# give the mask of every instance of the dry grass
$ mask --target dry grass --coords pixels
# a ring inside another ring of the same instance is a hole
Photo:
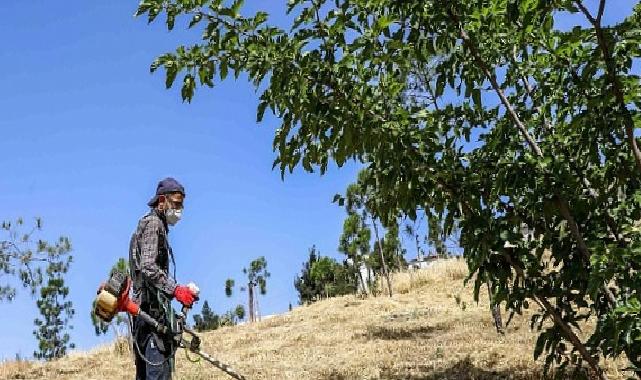
[[[255,324],[223,328],[203,335],[204,350],[253,379],[541,379],[541,363],[531,359],[536,333],[529,331],[527,316],[515,317],[504,336],[498,335],[494,330],[485,294],[478,305],[472,301],[471,289],[463,287],[462,280],[467,274],[464,262],[456,260],[446,260],[426,270],[396,274],[394,280],[395,294],[393,298],[382,296],[366,299],[348,296],[325,300]],[[0,379],[132,379],[134,370],[129,354],[107,345],[83,354],[75,354],[59,361],[43,364],[31,362],[8,362],[0,365]],[[181,350],[177,358],[176,379],[226,379],[225,374],[205,362],[190,363]],[[611,379],[624,379],[615,367],[622,368],[622,363],[606,362],[605,366]]]

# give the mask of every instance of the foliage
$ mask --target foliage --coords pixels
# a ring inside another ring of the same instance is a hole
[[[225,283],[225,293],[227,297],[231,297],[233,292],[233,287],[235,286],[235,282],[234,280],[230,278],[231,279],[227,279]]]
[[[201,313],[193,315],[195,326],[194,326],[197,331],[204,331],[213,330],[217,329],[220,325],[220,316],[214,313],[211,309],[209,305],[207,300],[205,300],[201,309]]]
[[[339,244],[338,251],[345,254],[352,263],[355,268],[359,268],[364,259],[370,252],[371,231],[366,224],[362,216],[355,212],[349,212],[343,224],[343,230],[339,240]]]
[[[270,276],[270,274],[267,270],[267,264],[266,260],[264,256],[260,256],[260,257],[250,262],[249,268],[243,268],[243,273],[247,276],[248,286],[251,287],[258,287],[261,295],[266,294],[267,288],[266,289],[267,280]]]
[[[399,216],[399,211],[413,219],[421,208],[442,223],[445,236],[459,219],[460,238],[477,293],[485,280],[492,283],[495,301],[515,314],[532,305],[541,311],[532,324],[542,330],[534,351],[536,357],[546,352],[546,365],[588,364],[600,378],[599,353],[614,357],[624,353],[637,368],[641,368],[641,275],[641,236],[637,222],[641,219],[641,154],[634,132],[640,122],[641,86],[632,65],[640,59],[641,4],[623,21],[606,27],[602,23],[606,0],[590,11],[580,0],[395,1],[391,0],[290,0],[287,8],[295,19],[288,29],[268,26],[266,12],[242,16],[242,1],[143,0],[137,14],[148,14],[150,22],[165,11],[169,30],[179,14],[191,18],[190,27],[202,27],[202,42],[159,57],[152,65],[152,71],[164,67],[169,88],[179,73],[183,73],[181,97],[190,102],[198,83],[212,87],[215,73],[224,79],[231,69],[237,78],[242,71],[261,92],[257,115],[260,122],[267,107],[282,120],[274,138],[275,164],[283,174],[300,164],[305,171],[326,170],[330,159],[340,165],[353,158],[365,163],[369,174],[366,180],[377,206],[371,210],[383,222]],[[555,17],[562,13],[578,14],[586,22],[561,29],[555,26]],[[589,317],[597,318],[597,327],[584,342],[577,335],[578,323]],[[543,319],[554,322],[544,328]]]
[[[265,295],[267,291],[266,284],[267,278],[269,278],[270,274],[267,270],[267,264],[266,260],[262,255],[260,257],[250,262],[249,268],[243,268],[243,272],[247,277],[247,287],[243,289],[248,291],[248,299],[249,321],[251,322],[256,321],[259,314],[258,309],[258,298],[255,292],[255,288],[258,287],[261,295]]]
[[[300,304],[313,302],[323,297],[334,297],[340,295],[353,293],[356,289],[356,278],[352,267],[345,264],[338,263],[335,259],[327,257],[322,257],[314,245],[309,251],[309,258],[307,262],[303,263],[303,268],[300,275],[296,277],[294,284],[299,294],[299,300]]]
[[[343,238],[354,232],[358,234],[355,242],[365,238],[369,239],[370,231],[366,221],[370,219],[374,234],[375,242],[372,254],[367,256],[366,264],[374,270],[375,274],[379,274],[385,277],[389,295],[392,296],[392,287],[388,269],[390,263],[389,259],[398,255],[396,248],[400,249],[400,243],[398,239],[398,228],[396,216],[388,215],[382,225],[397,226],[392,232],[390,244],[386,250],[383,244],[383,239],[379,235],[378,223],[377,219],[380,214],[381,199],[375,196],[375,188],[368,181],[371,175],[369,170],[365,169],[360,171],[356,182],[347,187],[345,198],[336,195],[334,199],[340,204],[345,206],[348,216],[344,225],[344,230],[341,239],[341,246],[343,242]],[[356,268],[360,268],[360,264],[355,260]],[[361,282],[364,283],[364,279],[360,278]]]
[[[41,317],[34,319],[35,329],[33,333],[38,341],[38,351],[33,352],[36,359],[50,360],[62,357],[66,354],[68,349],[72,349],[76,346],[70,342],[70,337],[67,330],[74,328],[69,324],[75,312],[71,301],[67,299],[69,294],[69,289],[65,284],[63,275],[67,273],[73,257],[68,253],[72,250],[68,240],[61,238],[55,248],[51,247],[48,251],[50,259],[45,272],[46,283],[40,289],[40,297],[37,304]]]
[[[238,305],[233,309],[233,313],[238,320],[243,320],[245,317],[246,313],[245,309],[243,305]]]
[[[313,265],[319,258],[319,254],[316,249],[315,245],[309,249],[309,255],[308,260],[304,262],[301,271],[300,276],[297,275],[294,282],[295,289],[297,290],[299,298],[299,304],[311,303],[319,293],[317,286],[312,280],[311,275],[311,269]]]
[[[265,257],[261,256],[251,261],[248,268],[243,268],[242,272],[247,278],[247,285],[240,288],[241,291],[247,291],[248,295],[248,309],[249,313],[248,317],[250,322],[256,321],[258,313],[258,300],[256,296],[256,287],[262,296],[267,293],[267,280],[271,275],[267,270],[267,263]],[[237,307],[236,309],[229,311],[225,314],[230,323],[236,324],[236,318],[243,319],[245,315],[245,309],[241,310]],[[227,297],[231,297],[233,293],[233,289],[236,281],[230,278],[225,281],[225,293]]]
[[[193,317],[195,326],[194,326],[197,331],[207,331],[214,330],[222,326],[232,326],[237,324],[237,323],[245,318],[245,306],[239,305],[221,315],[216,314],[210,307],[207,301],[205,301],[202,307],[200,314],[194,314]]]
[[[381,258],[384,258],[389,270],[392,271],[404,269],[407,265],[406,261],[404,258],[405,250],[401,245],[399,237],[399,227],[397,223],[392,223],[386,230],[385,237],[381,239],[381,245],[374,245],[374,253],[369,258],[369,265],[375,273],[383,273],[383,268]],[[380,253],[381,246],[383,251],[382,256]]]
[[[28,288],[32,295],[36,295],[43,281],[43,270],[47,264],[57,260],[59,252],[66,253],[64,248],[68,242],[68,238],[62,237],[56,242],[52,244],[42,239],[36,239],[36,235],[42,231],[42,222],[40,218],[36,218],[33,226],[26,229],[23,219],[18,219],[14,222],[1,222],[0,231],[3,235],[0,239],[0,301],[12,301],[16,295],[16,288],[12,280],[16,279],[23,288]]]
[[[96,299],[94,300],[91,307],[90,316],[91,320],[96,336],[108,333],[110,326],[117,338],[122,335],[119,328],[127,323],[127,318],[119,314],[118,313],[110,323],[106,323],[95,314]],[[123,258],[119,258],[110,271],[110,276],[117,271],[127,273],[129,273],[129,268],[128,261]]]

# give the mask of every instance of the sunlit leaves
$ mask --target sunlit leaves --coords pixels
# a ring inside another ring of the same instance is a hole
[[[271,27],[266,13],[244,14],[241,1],[144,1],[138,12],[152,20],[165,11],[169,23],[178,25],[181,13],[189,27],[202,29],[202,43],[160,56],[151,69],[164,68],[168,87],[180,82],[182,100],[191,101],[198,84],[212,87],[215,81],[245,73],[260,92],[256,118],[260,122],[268,109],[281,120],[273,138],[274,164],[283,176],[299,167],[308,172],[324,173],[331,161],[339,165],[357,159],[367,166],[376,216],[385,219],[402,213],[414,218],[417,208],[427,209],[449,231],[455,220],[461,228],[461,242],[478,291],[481,281],[492,280],[496,300],[516,313],[542,299],[551,299],[566,325],[575,328],[589,312],[597,318],[597,328],[586,343],[589,350],[615,356],[624,351],[631,360],[641,361],[641,353],[635,347],[637,307],[641,258],[637,255],[640,180],[628,147],[629,139],[624,130],[627,115],[638,126],[641,101],[639,78],[631,69],[639,54],[640,7],[627,19],[604,30],[610,56],[604,56],[594,27],[577,26],[563,31],[554,28],[555,14],[578,11],[574,1],[500,0],[477,2],[320,1],[289,0],[287,8],[293,19],[288,28]],[[543,331],[535,354],[547,354],[546,364],[581,364],[574,347],[558,352],[569,336],[557,326]],[[359,222],[353,220],[343,249],[353,252]],[[604,284],[614,284],[616,305],[609,304]],[[578,249],[579,240],[584,241],[588,251]],[[620,86],[623,105],[614,90]]]

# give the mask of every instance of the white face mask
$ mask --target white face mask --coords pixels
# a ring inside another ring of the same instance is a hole
[[[166,219],[168,224],[173,226],[174,225],[181,219],[182,215],[182,209],[167,209],[165,212]]]

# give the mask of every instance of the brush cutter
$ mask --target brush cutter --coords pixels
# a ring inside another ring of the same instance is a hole
[[[178,344],[178,346],[194,353],[237,380],[246,380],[246,378],[238,373],[227,365],[217,360],[210,355],[200,349],[201,339],[194,331],[187,327],[187,313],[189,309],[183,306],[181,313],[176,314],[176,323],[171,329],[167,326],[159,322],[141,309],[138,305],[129,298],[129,294],[131,286],[131,278],[123,272],[114,271],[109,278],[107,282],[100,287],[97,295],[94,312],[104,321],[108,323],[112,320],[114,316],[120,312],[125,312],[143,320],[159,333],[165,335],[171,333]],[[188,284],[194,293],[198,295],[198,288],[193,284]],[[185,334],[189,335],[189,339],[185,338]]]

